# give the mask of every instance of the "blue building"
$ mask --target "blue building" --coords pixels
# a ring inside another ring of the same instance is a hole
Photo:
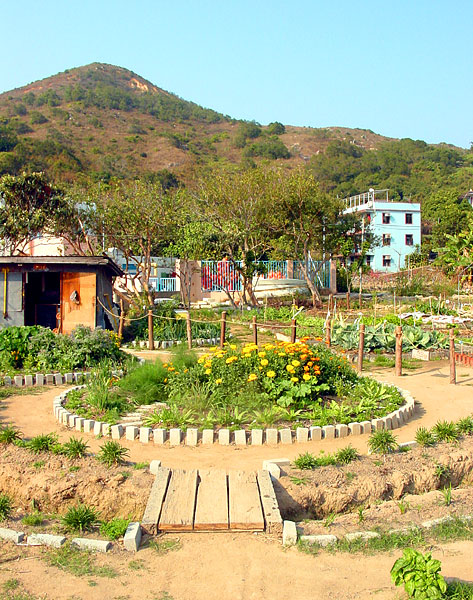
[[[370,189],[368,192],[347,198],[344,214],[356,212],[362,214],[364,226],[369,227],[371,233],[379,240],[380,244],[369,252],[366,257],[367,263],[373,271],[390,272],[395,272],[408,265],[408,255],[413,253],[421,244],[421,212],[420,203],[391,201],[387,190],[376,190]]]

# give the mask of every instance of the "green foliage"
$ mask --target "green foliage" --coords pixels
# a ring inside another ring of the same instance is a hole
[[[0,522],[6,520],[10,515],[13,509],[13,502],[11,498],[6,494],[0,494]]]
[[[340,449],[332,454],[321,451],[318,457],[308,452],[307,452],[298,456],[294,461],[295,467],[302,470],[311,470],[318,467],[334,465],[344,465],[349,464],[358,458],[358,453],[350,444],[346,447]]]
[[[435,436],[431,431],[424,427],[421,427],[416,430],[415,440],[420,446],[425,447],[433,446],[436,440]]]
[[[97,455],[97,459],[108,467],[110,467],[122,464],[125,462],[125,458],[130,454],[127,448],[125,448],[115,441],[107,441],[100,447],[100,451]]]
[[[89,446],[84,440],[70,437],[69,441],[62,445],[61,454],[63,454],[68,458],[73,459],[78,458],[82,458],[86,456]]]
[[[300,455],[294,460],[294,464],[296,468],[300,469],[305,470],[313,469],[318,466],[317,459],[313,454],[307,452]]]
[[[450,442],[455,441],[459,438],[459,433],[455,422],[450,422],[443,420],[445,421],[439,421],[433,426],[432,431],[437,441],[441,441]]]
[[[34,513],[29,514],[22,518],[22,523],[29,526],[39,526],[43,524],[45,519],[43,514],[37,511],[33,512]]]
[[[8,425],[0,426],[0,444],[9,444],[13,443],[17,440],[21,439],[21,435],[18,429],[12,425],[6,424]]]
[[[83,504],[77,504],[76,506],[70,507],[63,517],[61,518],[61,522],[67,531],[74,532],[81,532],[91,530],[98,521],[99,517],[97,511],[93,508]]]
[[[354,461],[358,458],[358,453],[355,448],[350,445],[346,447],[339,449],[335,454],[336,462],[342,464],[348,464]]]
[[[58,568],[61,570],[79,577],[88,576],[98,576],[102,577],[113,578],[117,576],[117,572],[108,566],[103,566],[97,567],[95,564],[95,558],[91,553],[83,551],[67,543],[57,549],[53,549],[49,550],[43,555],[48,565]]]
[[[285,133],[286,131],[285,127],[282,123],[278,122],[271,122],[267,127],[267,132],[272,135],[281,135]]]
[[[243,155],[247,157],[261,157],[269,159],[276,159],[281,158],[286,159],[290,158],[290,152],[282,141],[276,136],[272,136],[265,139],[251,144],[244,148]]]
[[[40,434],[34,437],[26,443],[26,447],[35,454],[38,454],[42,452],[48,452],[57,450],[60,447],[58,443],[58,438],[57,434],[53,433],[47,434]]]
[[[396,586],[404,585],[404,588],[409,597],[418,600],[431,600],[442,599],[447,589],[447,585],[443,577],[440,575],[441,565],[440,561],[433,559],[430,553],[423,554],[410,548],[406,548],[403,553],[403,556],[395,562],[391,570],[391,578]]]
[[[473,418],[472,416],[468,416],[459,420],[457,423],[457,429],[460,434],[467,435],[473,435]],[[1,439],[1,432],[0,434],[0,441]]]
[[[110,539],[114,540],[120,538],[124,536],[128,526],[130,522],[130,519],[114,518],[109,521],[105,521],[101,523],[100,528],[100,533],[104,536]]]
[[[368,441],[368,445],[371,452],[384,455],[393,452],[397,449],[398,445],[396,441],[396,437],[391,431],[387,430],[380,430],[372,433]]]
[[[443,504],[446,506],[450,506],[450,505],[452,501],[452,488],[451,481],[448,486],[443,488],[441,491],[443,499]]]

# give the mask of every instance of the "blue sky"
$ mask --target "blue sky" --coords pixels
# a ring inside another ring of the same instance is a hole
[[[274,0],[182,0],[178,2],[143,0],[53,0],[12,2],[2,1],[2,60],[0,64],[0,91],[6,91],[70,68],[98,61],[126,67],[161,87],[180,96],[237,118],[255,120],[263,124],[276,120],[288,124],[313,127],[336,126],[368,128],[385,135],[451,143],[468,148],[473,140],[473,0],[311,0],[288,1]]]

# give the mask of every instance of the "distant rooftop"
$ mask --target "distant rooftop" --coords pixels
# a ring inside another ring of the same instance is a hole
[[[365,208],[373,206],[375,201],[380,202],[400,202],[397,200],[391,200],[389,197],[389,189],[376,190],[372,188],[368,192],[348,197],[343,200],[346,207],[345,211],[351,212],[363,206]],[[405,203],[409,203],[411,201],[402,201]]]
[[[122,269],[108,256],[23,256],[14,255],[16,256],[0,256],[0,265],[11,265],[22,266],[42,264],[43,265],[73,265],[99,267],[104,267],[110,270],[113,275],[119,276],[123,275]]]

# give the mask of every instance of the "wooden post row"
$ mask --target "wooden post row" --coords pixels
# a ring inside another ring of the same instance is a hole
[[[450,384],[456,384],[456,375],[455,352],[455,333],[453,329],[450,329],[449,334],[449,349],[450,371]]]
[[[190,311],[187,311],[186,316],[186,322],[187,336],[188,348],[191,349],[192,347],[192,331],[191,326]]]
[[[226,315],[228,314],[224,310],[221,314],[221,320],[220,341],[220,348],[223,348],[225,343],[226,335]]]
[[[359,335],[358,359],[358,371],[362,373],[363,365],[364,346],[365,334],[365,324],[361,322],[360,326]]]
[[[395,376],[401,376],[402,374],[402,326],[396,326],[395,333],[396,338],[395,355]]]
[[[326,333],[325,342],[327,346],[327,347],[331,347],[331,319],[327,319],[326,324]]]
[[[154,350],[154,339],[153,318],[153,313],[151,309],[149,309],[148,312],[148,334],[149,350]]]

